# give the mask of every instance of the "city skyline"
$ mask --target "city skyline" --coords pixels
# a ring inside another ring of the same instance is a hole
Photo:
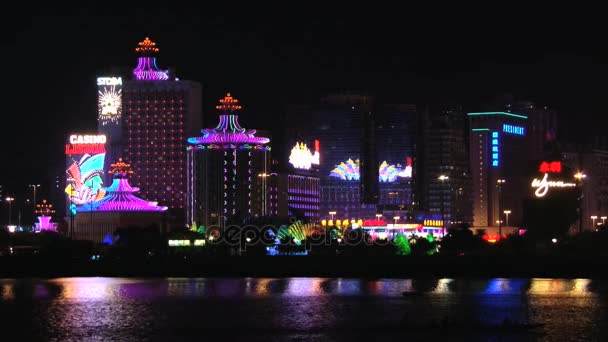
[[[7,193],[25,192],[13,187],[34,182],[52,181],[47,168],[62,164],[60,147],[68,133],[96,130],[96,78],[115,68],[133,68],[135,61],[134,44],[148,35],[163,47],[159,57],[163,68],[174,68],[178,78],[202,82],[203,86],[204,127],[214,121],[212,105],[228,90],[248,104],[242,115],[261,129],[280,130],[276,117],[283,115],[285,104],[316,102],[320,96],[343,91],[360,91],[374,93],[385,103],[438,103],[446,101],[474,107],[498,94],[507,93],[556,108],[562,126],[570,127],[569,134],[579,138],[584,125],[571,117],[591,119],[591,114],[601,113],[602,103],[600,81],[608,72],[608,67],[602,63],[607,52],[587,44],[594,39],[594,30],[578,27],[565,36],[563,27],[547,33],[542,24],[556,24],[548,19],[535,21],[533,14],[522,15],[517,25],[508,28],[484,27],[488,38],[474,34],[482,23],[488,24],[492,19],[482,19],[474,25],[466,15],[459,18],[429,17],[398,19],[398,15],[381,12],[337,14],[330,9],[321,13],[290,13],[284,17],[246,15],[237,10],[226,12],[210,8],[203,16],[176,10],[163,21],[151,23],[146,18],[149,10],[125,10],[122,15],[109,16],[86,10],[32,16],[21,25],[7,29],[17,39],[4,45],[11,53],[3,57],[3,65],[12,65],[7,75],[17,83],[8,93],[19,100],[6,105],[14,124],[4,125],[0,132],[5,146],[14,146],[3,150],[2,158],[17,166],[0,170],[0,180]],[[31,68],[38,63],[40,54],[44,54],[44,64],[38,68]],[[422,23],[433,24],[434,30],[422,30]],[[542,37],[547,46],[536,44]],[[370,26],[360,24],[369,19]]]

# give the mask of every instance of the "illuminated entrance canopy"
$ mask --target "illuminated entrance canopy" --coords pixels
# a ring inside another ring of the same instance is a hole
[[[536,188],[535,195],[537,197],[544,197],[548,192],[549,188],[560,188],[575,187],[576,183],[565,182],[560,180],[558,181],[552,181],[548,180],[548,175],[546,172],[541,180],[534,178],[531,184],[532,188]]]

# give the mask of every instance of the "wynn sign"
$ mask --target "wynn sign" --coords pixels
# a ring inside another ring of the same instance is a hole
[[[567,182],[560,180],[549,180],[549,172],[554,173],[561,173],[562,170],[561,161],[545,162],[545,161],[540,164],[539,171],[544,173],[543,179],[534,178],[531,184],[531,188],[535,189],[535,196],[540,198],[545,196],[548,192],[550,188],[566,188],[575,187],[577,183]]]

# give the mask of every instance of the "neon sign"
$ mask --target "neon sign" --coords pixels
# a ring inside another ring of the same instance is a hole
[[[525,134],[525,129],[524,127],[507,124],[503,124],[503,132],[511,134],[520,135],[524,136]]]
[[[311,168],[313,164],[318,166],[320,163],[320,156],[319,152],[317,148],[318,146],[317,141],[315,141],[315,150],[314,155],[310,150],[305,143],[298,143],[292,148],[291,153],[289,157],[289,162],[297,169],[305,169],[307,170]]]
[[[558,188],[575,187],[577,183],[572,183],[561,181],[548,181],[548,173],[545,173],[543,178],[540,180],[536,178],[533,179],[531,186],[536,189],[535,193],[536,197],[544,197],[548,192],[549,188],[554,188],[552,187]]]
[[[98,93],[98,121],[100,121],[103,126],[110,122],[116,123],[120,120],[122,113],[122,77],[97,77]]]
[[[544,161],[540,164],[539,168],[539,172],[544,173],[561,173],[562,168],[561,161],[554,161],[550,162]]]
[[[389,164],[385,161],[382,162],[379,167],[379,174],[378,178],[379,182],[388,183],[396,182],[400,178],[412,178],[412,168],[411,157],[407,157],[406,162],[406,166],[404,167],[400,164],[395,165]],[[359,168],[360,162],[358,159],[354,161],[349,159],[345,162],[343,162],[338,165],[330,172],[330,176],[349,181],[354,180],[356,181],[360,179],[360,172]]]
[[[104,135],[70,135],[69,140],[70,144],[105,144],[107,140],[106,136]]]
[[[98,77],[97,80],[97,85],[100,86],[105,86],[105,85],[109,86],[122,85],[122,78],[120,77]]]
[[[499,165],[499,133],[497,132],[492,132],[492,166],[494,167],[498,167]]]
[[[106,152],[104,144],[76,144],[74,145],[70,144],[65,144],[65,155],[73,155],[94,154],[98,154]]]

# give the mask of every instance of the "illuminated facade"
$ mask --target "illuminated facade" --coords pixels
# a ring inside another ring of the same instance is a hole
[[[157,205],[157,202],[144,200],[135,195],[139,188],[130,186],[128,178],[133,174],[130,165],[120,160],[111,165],[111,170],[107,172],[114,177],[113,181],[111,186],[103,188],[105,196],[96,202],[76,206],[76,212],[74,226],[71,230],[73,238],[92,241],[98,243],[112,243],[114,231],[118,228],[123,228],[134,226],[143,228],[152,225],[161,226],[163,215],[167,207]]]
[[[319,222],[320,216],[320,181],[319,177],[320,157],[320,142],[314,139],[314,152],[310,151],[307,144],[302,142],[296,142],[289,155],[287,167],[278,168],[273,165],[273,171],[268,179],[270,188],[269,197],[270,215],[276,216],[293,218],[307,222]]]
[[[105,135],[85,134],[71,134],[68,139],[65,145],[66,165],[66,186],[64,190],[68,203],[76,205],[82,205],[97,201],[103,197],[105,193],[103,189],[104,181],[104,163],[106,155],[106,148],[107,139]]]
[[[155,55],[158,50],[155,43],[146,38],[135,50],[139,55],[137,67],[133,71],[133,79],[123,85],[123,123],[122,132],[123,158],[132,164],[135,172],[132,178],[135,183],[146,185],[141,191],[142,197],[167,205],[173,217],[183,220],[186,201],[186,168],[187,158],[185,147],[187,138],[197,133],[202,125],[202,114],[201,103],[202,89],[199,82],[180,80],[171,76],[169,72],[158,68]]]
[[[264,216],[268,214],[268,186],[270,153],[269,138],[256,136],[256,130],[241,128],[236,112],[242,108],[229,92],[216,108],[220,111],[219,122],[216,127],[201,130],[202,136],[187,138],[187,220],[188,224],[223,225],[228,219],[245,220],[249,217]]]
[[[414,146],[416,131],[416,107],[409,105],[390,105],[374,107],[375,100],[372,96],[357,94],[327,96],[322,99],[319,105],[293,108],[288,112],[288,136],[307,141],[318,140],[322,149],[319,173],[321,194],[320,205],[321,219],[329,217],[328,212],[335,211],[341,218],[373,218],[378,211],[386,207],[406,207],[412,204],[412,186]],[[369,165],[365,169],[360,165]]]
[[[105,147],[106,151],[104,170],[108,170],[112,160],[122,155],[123,148],[122,144],[123,100],[123,79],[119,76],[106,76],[97,78],[97,96],[98,108],[97,119],[98,133],[107,136],[107,142]],[[109,183],[113,182],[106,172],[104,176],[104,182]]]
[[[133,212],[165,211],[168,207],[157,206],[157,202],[146,201],[134,195],[134,193],[139,191],[139,188],[130,186],[128,178],[133,172],[130,165],[123,162],[121,157],[118,162],[111,165],[112,169],[108,173],[114,176],[112,185],[103,189],[105,193],[103,198],[95,202],[88,205],[81,205],[76,207],[77,212]]]
[[[510,210],[509,222],[510,226],[521,226],[523,217],[523,204],[529,193],[530,186],[527,175],[528,163],[528,148],[529,144],[526,135],[528,131],[527,116],[508,112],[476,112],[468,114],[470,130],[469,140],[470,148],[470,164],[473,182],[473,227],[497,227],[500,219],[503,227],[506,222],[503,210]],[[505,129],[505,127],[520,127],[523,129]]]

